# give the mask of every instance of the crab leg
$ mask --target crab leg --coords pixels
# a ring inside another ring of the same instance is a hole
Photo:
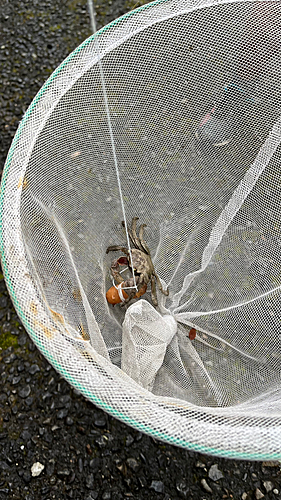
[[[132,243],[136,248],[138,248],[138,244],[136,240],[134,238],[132,233],[128,227],[127,231],[128,229],[128,233]],[[125,227],[125,224],[123,220],[122,222],[122,226]]]
[[[118,260],[114,260],[111,265],[111,274],[115,282],[118,284],[122,283],[124,280],[120,273],[120,259],[116,259]]]
[[[107,254],[111,251],[121,251],[127,255],[128,255],[128,251],[126,247],[119,246],[117,245],[112,245],[114,246],[109,246],[106,251],[106,255]]]
[[[132,233],[133,239],[135,243],[135,246],[141,251],[143,251],[143,249],[141,245],[141,243],[137,235],[136,230],[136,223],[139,219],[138,217],[134,217],[132,220]]]
[[[169,295],[169,291],[168,289],[166,290],[163,289],[161,282],[157,274],[154,271],[153,276],[156,278],[157,284],[160,290],[163,294],[167,296]]]
[[[159,306],[158,305],[158,303],[156,291],[156,286],[154,277],[152,275],[151,284],[151,295],[152,301],[155,307]]]
[[[146,243],[143,238],[144,231],[144,227],[148,226],[146,224],[142,224],[140,227],[139,234],[139,241],[142,248],[148,255],[150,255],[150,251]]]

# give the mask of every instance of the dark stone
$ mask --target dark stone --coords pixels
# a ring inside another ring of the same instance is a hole
[[[4,308],[7,307],[8,303],[8,299],[5,295],[1,295],[3,296],[0,296],[0,308]]]
[[[154,479],[149,487],[158,493],[164,493],[164,483],[161,481],[155,480]]]
[[[18,410],[18,406],[16,405],[14,405],[11,409],[12,414],[15,415],[17,414]]]
[[[20,374],[19,376],[17,376],[13,377],[12,381],[12,385],[16,385],[20,382],[21,378]]]
[[[128,434],[126,438],[126,447],[128,447],[132,445],[134,441],[134,439],[132,435],[130,434]]]
[[[29,471],[25,471],[22,477],[23,477],[23,480],[27,483],[29,483],[30,482],[32,477],[30,472]]]
[[[104,413],[96,413],[94,417],[94,425],[99,428],[103,428],[106,427],[107,423],[106,417]]]
[[[38,365],[36,364],[35,364],[31,365],[31,366],[28,371],[29,371],[30,374],[33,375],[38,372],[40,371],[40,369]]]
[[[83,472],[83,461],[81,457],[79,457],[78,462],[78,470],[80,474]]]
[[[5,470],[9,470],[10,468],[10,466],[4,461],[0,460],[0,470],[5,471]]]
[[[21,347],[25,345],[27,341],[27,337],[25,333],[21,333],[18,337],[18,345],[21,346]]]
[[[89,464],[92,469],[93,469],[95,473],[96,472],[99,470],[100,465],[100,461],[99,457],[96,457],[90,460],[90,464]]]
[[[49,462],[46,466],[46,472],[47,476],[52,476],[54,473],[55,468],[55,464],[54,461],[49,461]]]
[[[26,385],[26,386],[22,388],[18,391],[18,395],[22,398],[24,399],[28,397],[30,395],[31,391],[31,389],[29,385]]]
[[[139,464],[135,458],[133,458],[129,457],[126,461],[126,462],[130,469],[132,469],[135,473],[139,468]]]
[[[14,353],[12,353],[3,360],[5,364],[9,364],[13,362],[17,359],[17,355]]]
[[[71,399],[70,395],[67,394],[67,395],[60,396],[59,400],[62,405],[64,406],[71,401]]]
[[[31,439],[31,435],[29,431],[28,430],[24,430],[20,435],[21,438],[25,441],[27,441]]]
[[[111,492],[109,491],[105,491],[102,496],[102,500],[111,500]]]
[[[57,476],[62,477],[68,477],[70,475],[71,471],[65,468],[59,468],[57,471]]]
[[[91,474],[87,475],[86,478],[86,487],[89,489],[93,488],[94,484],[94,476],[92,472]]]
[[[25,399],[25,403],[27,406],[31,406],[33,404],[34,400],[35,399],[31,396],[30,396]]]
[[[58,411],[57,416],[58,419],[62,419],[66,417],[68,413],[69,410],[67,409],[62,409]]]
[[[85,500],[97,500],[99,495],[98,491],[93,491],[89,492],[89,495],[85,497]]]
[[[0,396],[0,404],[2,404],[6,402],[8,398],[6,394],[5,393],[1,393]]]

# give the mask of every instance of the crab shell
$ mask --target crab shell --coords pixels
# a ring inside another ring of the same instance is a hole
[[[107,302],[113,305],[123,302],[120,297],[117,289],[114,285],[107,291],[106,296]],[[138,298],[142,296],[146,291],[147,287],[146,283],[134,296],[133,298]],[[126,290],[122,290],[122,294],[125,302],[126,299],[128,299],[128,294],[124,291]],[[124,282],[121,285],[121,290],[122,286]]]

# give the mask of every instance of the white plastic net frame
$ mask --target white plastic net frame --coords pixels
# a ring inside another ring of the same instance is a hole
[[[93,58],[93,36],[82,44],[53,74],[34,100],[21,123],[8,156],[3,176],[1,190],[1,249],[3,270],[8,288],[19,316],[34,342],[46,357],[65,378],[86,397],[115,417],[144,432],[176,445],[210,454],[228,457],[255,459],[278,459],[281,455],[280,447],[281,427],[280,411],[281,403],[279,381],[264,393],[241,404],[227,407],[204,407],[189,403],[179,398],[157,396],[144,389],[110,361],[103,343],[94,334],[96,326],[90,317],[88,325],[92,326],[92,346],[86,339],[65,336],[65,325],[62,315],[49,307],[42,289],[38,285],[39,277],[30,273],[30,265],[22,235],[21,205],[23,192],[28,189],[30,180],[26,174],[28,163],[39,135],[54,110],[62,98],[88,69],[97,63],[97,57]],[[99,31],[98,36],[102,58],[126,41],[152,26],[204,8],[213,7],[211,1],[202,3],[161,1],[137,9]],[[273,139],[279,136],[280,122],[276,122],[271,147],[272,156],[279,144]],[[82,299],[87,317],[88,300],[86,295]],[[279,285],[270,292],[278,298]],[[197,314],[191,312],[190,320]],[[220,2],[221,6],[228,2]]]

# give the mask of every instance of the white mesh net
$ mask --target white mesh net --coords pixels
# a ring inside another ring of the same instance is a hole
[[[103,95],[95,36],[89,38],[57,69],[33,101],[20,126],[9,153],[2,181],[1,210],[2,263],[8,287],[19,315],[35,343],[67,380],[91,400],[118,418],[143,431],[175,444],[217,455],[257,459],[281,457],[281,349],[280,300],[281,276],[280,176],[281,136],[280,45],[281,1],[211,2],[196,0],[155,1],[127,15],[98,32],[98,43],[103,69],[127,223],[130,230],[133,217],[139,217],[138,228],[146,223],[144,236],[163,289],[169,288],[168,298],[156,287],[158,306],[153,305],[153,278],[144,295],[124,306],[107,304],[106,292],[112,285],[111,262],[126,253],[105,251],[113,245],[129,248],[122,223],[123,215]],[[195,340],[188,332],[196,330]]]

